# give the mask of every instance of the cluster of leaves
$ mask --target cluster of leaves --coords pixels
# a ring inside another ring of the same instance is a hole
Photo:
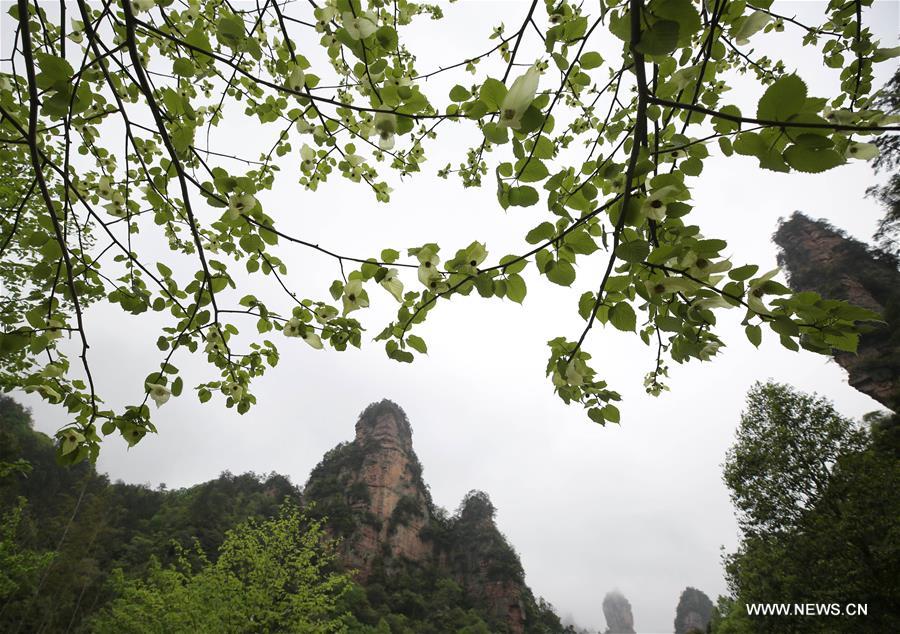
[[[208,562],[198,545],[194,554],[202,560],[202,567],[195,572],[186,553],[180,553],[176,566],[163,568],[156,559],[151,559],[145,578],[128,579],[120,569],[113,572],[110,585],[118,597],[90,620],[89,628],[95,632],[191,632],[195,631],[242,632],[250,631],[343,632],[343,616],[337,608],[338,600],[351,584],[349,575],[328,570],[335,558],[333,543],[327,541],[321,523],[307,520],[297,508],[286,505],[277,517],[260,522],[249,521],[228,531],[215,563]]]
[[[409,2],[333,0],[314,8],[270,2],[241,10],[222,0],[142,0],[93,6],[82,0],[61,15],[22,0],[9,10],[16,32],[0,87],[0,151],[17,176],[0,190],[5,208],[1,272],[14,292],[3,300],[2,389],[25,388],[68,409],[72,422],[57,435],[61,459],[70,463],[97,457],[101,435],[119,434],[131,445],[153,430],[148,400],[160,406],[183,392],[184,380],[172,359],[180,350],[205,356],[213,375],[193,386],[202,402],[217,396],[242,413],[256,402],[250,384],[280,359],[272,333],[339,350],[362,345],[363,315],[378,287],[400,304],[395,318],[377,334],[390,358],[407,363],[428,349],[417,330],[433,308],[458,294],[525,301],[528,266],[553,285],[574,286],[583,264],[604,257],[604,275],[581,294],[576,308],[586,322],[582,334],[551,339],[547,373],[562,401],[580,403],[597,423],[619,421],[618,397],[583,344],[596,323],[636,334],[657,352],[644,384],[651,395],[666,390],[667,361],[709,360],[724,345],[714,331],[720,311],[737,307],[754,345],[768,326],[785,347],[823,352],[854,348],[856,323],[876,316],[809,294],[795,294],[754,265],[732,265],[725,241],[708,238],[691,220],[691,186],[708,161],[737,154],[755,157],[763,170],[819,172],[878,153],[866,137],[895,130],[896,116],[882,113],[872,93],[873,66],[900,53],[880,46],[862,19],[870,0],[828,2],[820,25],[808,26],[774,12],[771,1],[615,0],[590,13],[581,3],[532,1],[518,29],[493,28],[491,49],[435,71],[421,72],[401,33],[419,16],[442,17],[441,8]],[[442,263],[439,243],[382,250],[377,257],[347,256],[283,231],[283,223],[262,203],[283,166],[298,156],[300,185],[312,190],[337,176],[369,188],[378,201],[390,200],[387,171],[402,176],[422,171],[426,145],[448,126],[468,127],[479,139],[460,164],[436,172],[474,187],[494,173],[499,206],[509,210],[546,203],[546,218],[524,237],[532,248],[498,258],[477,238]],[[169,320],[156,340],[163,358],[137,388],[143,399],[119,409],[105,406],[91,376],[86,307],[100,300],[131,314],[158,312]],[[790,29],[840,77],[840,90],[827,97],[813,96],[801,76],[763,54],[762,34]],[[310,249],[335,260],[341,273],[327,297],[306,297],[294,290],[278,250],[286,245]],[[274,141],[258,157],[232,156],[211,146],[213,129],[232,122],[233,103],[262,130],[274,128]],[[751,72],[760,97],[752,113],[726,101],[730,81]],[[472,85],[454,84],[445,101],[425,93],[426,79],[443,72],[473,73]],[[285,293],[285,308],[238,290],[270,280]],[[608,61],[592,46],[603,33],[622,42],[621,54]],[[145,245],[152,235],[166,241],[169,251],[156,259]],[[70,363],[61,333],[71,333],[81,363]],[[11,265],[20,253],[29,253],[22,267]],[[238,325],[254,318],[256,334]]]
[[[788,386],[768,382],[751,388],[735,443],[728,455],[723,474],[737,508],[742,537],[738,550],[725,559],[731,597],[721,601],[712,631],[742,633],[779,631],[818,632],[825,630],[894,631],[900,624],[896,609],[900,590],[894,571],[898,564],[898,518],[900,514],[900,460],[900,429],[896,416],[870,415],[868,429],[838,414],[826,399],[797,392]],[[746,603],[814,603],[842,605],[853,602],[868,604],[866,617],[831,616],[815,618],[786,615],[746,615]]]

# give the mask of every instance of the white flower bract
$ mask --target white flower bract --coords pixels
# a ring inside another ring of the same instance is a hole
[[[517,130],[520,126],[522,117],[534,99],[539,85],[540,73],[536,67],[532,66],[522,75],[515,80],[501,103],[500,125],[507,126]]]

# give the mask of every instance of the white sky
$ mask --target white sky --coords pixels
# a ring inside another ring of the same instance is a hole
[[[630,599],[639,633],[670,632],[680,591],[690,584],[713,598],[725,591],[720,549],[733,550],[738,534],[720,469],[748,389],[755,380],[772,379],[830,396],[843,413],[856,417],[879,406],[847,386],[844,371],[821,356],[785,351],[768,332],[758,352],[743,337],[738,311],[720,316],[720,331],[728,346],[714,363],[670,367],[672,391],[657,399],[644,395],[641,377],[651,369],[655,353],[636,339],[596,327],[586,346],[613,387],[623,394],[621,426],[600,427],[588,421],[580,409],[563,405],[544,376],[548,339],[560,335],[576,338],[584,324],[575,311],[579,295],[597,284],[585,265],[573,290],[561,289],[538,279],[531,265],[524,308],[507,301],[459,298],[439,306],[419,332],[429,343],[429,355],[408,366],[387,360],[379,343],[342,354],[316,352],[298,340],[278,339],[282,363],[254,385],[259,404],[243,417],[222,407],[220,399],[201,407],[189,389],[161,409],[154,420],[160,431],[129,451],[116,438],[104,443],[98,469],[126,482],[186,486],[216,477],[222,470],[283,473],[301,486],[326,450],[352,436],[357,415],[368,403],[388,397],[405,408],[413,427],[415,445],[436,503],[453,510],[468,489],[485,489],[498,509],[497,523],[520,554],[530,586],[583,627],[603,629],[602,597],[616,586]],[[440,180],[432,175],[449,161],[458,164],[472,136],[449,124],[430,151],[424,172],[402,184],[390,175],[395,190],[389,206],[377,204],[366,190],[335,177],[316,194],[304,192],[293,183],[296,167],[286,168],[282,182],[262,198],[268,213],[289,233],[348,254],[370,256],[387,247],[400,248],[437,240],[447,254],[475,239],[484,240],[496,256],[522,249],[524,233],[540,221],[543,205],[504,212],[497,206],[492,178],[486,177],[484,189],[462,190],[456,179]],[[866,241],[882,212],[863,192],[875,180],[867,164],[852,164],[820,176],[761,172],[754,161],[736,156],[724,162],[709,160],[694,187],[696,209],[692,217],[708,237],[726,238],[733,261],[775,267],[775,249],[769,239],[779,219],[797,210],[826,219]],[[96,379],[112,405],[132,399],[161,359],[154,346],[158,316],[134,318],[101,307],[89,310],[87,329]],[[526,2],[462,2],[446,7],[443,22],[422,21],[409,30],[408,43],[418,54],[420,73],[484,50],[491,27],[503,20],[511,30],[520,22]],[[290,267],[289,283],[304,296],[323,297],[339,270],[332,260],[284,246],[279,251]],[[835,79],[811,52],[790,46],[788,35],[762,38],[809,80],[811,94],[826,96]],[[867,19],[886,46],[894,44],[899,24],[897,2],[877,0]],[[25,394],[14,395],[34,408],[37,429],[51,433],[67,422],[64,414]],[[372,287],[373,312],[364,316],[372,337],[394,313],[393,299]],[[258,124],[236,117],[220,143],[238,146],[260,134]],[[814,21],[826,2],[779,2],[775,9]],[[454,75],[452,83],[430,86],[435,101],[442,104],[448,85],[473,83],[472,75]],[[190,377],[205,377],[203,365],[182,356],[173,361]],[[596,48],[613,60],[619,43],[600,42]],[[734,93],[753,102],[760,90],[749,86]],[[275,301],[274,279],[270,289],[253,287],[252,292]],[[3,1],[4,36],[9,34],[8,1]],[[876,86],[893,71],[881,64]]]

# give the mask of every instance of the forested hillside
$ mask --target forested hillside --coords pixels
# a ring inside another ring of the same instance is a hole
[[[378,439],[341,445],[327,455],[313,472],[307,496],[285,476],[223,473],[217,479],[185,489],[173,490],[114,482],[85,463],[69,468],[56,465],[54,441],[33,429],[29,412],[8,397],[0,397],[0,462],[9,466],[0,481],[0,506],[3,510],[0,553],[0,632],[30,632],[101,631],[121,594],[156,588],[161,571],[183,565],[185,558],[195,571],[213,566],[230,531],[249,519],[277,518],[284,501],[309,508],[311,518],[324,519],[327,535],[342,538],[339,558],[330,569],[351,571],[356,581],[348,584],[333,611],[346,632],[566,632],[547,602],[536,600],[526,585],[519,558],[493,524],[494,509],[485,493],[472,492],[454,516],[434,505],[421,478],[421,468],[409,445],[408,451],[415,464],[414,483],[430,519],[427,530],[420,530],[427,558],[390,550],[420,510],[398,498],[388,512],[391,519],[382,526],[380,517],[353,501],[371,497],[358,469],[380,457]],[[350,545],[370,563],[362,569],[348,557]],[[369,408],[368,414],[386,411],[406,419],[393,404]],[[365,535],[375,525],[380,532],[365,544],[353,541],[353,536]],[[345,487],[345,478],[356,478],[357,486]],[[510,618],[510,600],[514,606],[515,618]],[[28,466],[10,467],[23,459]],[[189,577],[178,577],[187,588]]]

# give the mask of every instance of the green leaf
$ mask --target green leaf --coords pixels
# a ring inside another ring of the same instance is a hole
[[[393,249],[384,249],[381,253],[381,261],[385,263],[392,263],[396,261],[400,256],[399,252]]]
[[[173,73],[183,77],[190,77],[194,75],[194,64],[190,59],[184,58],[178,58],[173,63]]]
[[[507,91],[506,86],[501,82],[493,78],[487,78],[479,90],[479,97],[487,106],[489,110],[499,110]]]
[[[740,129],[740,124],[732,120],[718,117],[713,117],[712,120],[713,127],[716,132],[720,134],[726,134]],[[741,117],[741,113],[740,109],[733,105],[726,105],[718,109],[720,113],[736,117]]]
[[[519,180],[522,182],[536,182],[545,179],[549,174],[548,170],[544,163],[540,160],[532,157],[524,166],[520,171],[519,176]]]
[[[239,16],[226,14],[220,18],[216,24],[216,33],[217,37],[221,43],[232,48],[236,48],[239,43],[245,38],[244,20]]]
[[[661,20],[654,23],[649,30],[642,31],[640,40],[635,48],[646,55],[664,55],[670,53],[676,49],[679,38],[679,23],[671,20]]]
[[[555,226],[549,222],[544,222],[539,225],[527,233],[525,239],[530,244],[537,244],[553,238],[556,234]]]
[[[807,94],[806,84],[796,75],[787,75],[780,78],[770,85],[758,103],[757,118],[766,120],[783,121],[788,121],[791,117],[800,113],[806,100]]]
[[[591,407],[593,408],[588,409],[588,416],[592,421],[601,425],[605,425],[606,421],[601,408]]]
[[[449,96],[452,101],[457,102],[461,102],[467,100],[471,95],[470,91],[464,87],[460,85],[455,85],[450,91]]]
[[[701,29],[701,17],[691,0],[654,0],[651,4],[652,13],[659,18],[675,21],[679,27],[677,41],[679,47],[689,45],[691,36]]]
[[[589,255],[596,251],[598,247],[591,236],[584,229],[579,229],[567,235],[565,239],[565,244],[571,248],[576,253],[584,255]]]
[[[545,274],[550,281],[561,286],[570,286],[576,277],[576,273],[572,264],[564,260],[558,260],[549,262]]]
[[[755,265],[745,265],[732,269],[729,273],[729,277],[734,280],[739,281],[743,281],[749,279],[755,275],[759,269],[759,266]]]
[[[817,150],[795,144],[790,146],[784,151],[783,156],[786,163],[796,170],[808,173],[818,173],[823,172],[845,163],[845,158],[835,150],[831,149],[825,149]]]
[[[689,176],[699,176],[703,169],[703,163],[698,157],[689,157],[680,163],[679,167],[683,173]]]
[[[389,352],[388,357],[400,362],[405,363],[411,363],[414,359],[413,355],[407,351],[398,349]]]
[[[579,300],[578,309],[578,313],[584,320],[588,320],[594,308],[595,300],[595,295],[589,291],[584,293],[583,293]]]
[[[579,62],[583,69],[592,69],[601,66],[603,63],[603,59],[599,52],[590,51],[583,54],[580,58]]]
[[[344,285],[340,280],[335,280],[330,287],[329,291],[334,300],[340,299],[343,293]]]
[[[60,57],[43,53],[39,53],[36,55],[40,73],[37,79],[37,84],[39,88],[44,89],[59,85],[68,82],[75,72],[68,61]]]
[[[508,142],[508,128],[493,122],[486,122],[482,129],[485,137],[489,142],[500,145],[504,144]]]
[[[517,303],[522,303],[526,295],[527,290],[524,279],[519,274],[509,274],[506,279],[507,288],[506,289],[506,296],[511,300]]]
[[[620,302],[611,307],[609,314],[609,320],[618,330],[629,332],[633,332],[636,327],[636,315],[630,304],[626,302]]]
[[[755,347],[759,347],[762,337],[762,333],[761,328],[757,325],[747,325],[745,328],[745,333],[748,339]]]
[[[615,251],[616,256],[625,261],[634,263],[644,261],[650,253],[650,247],[649,243],[643,240],[636,240],[619,244]]]
[[[525,185],[526,186],[512,187],[509,191],[509,201],[510,205],[524,207],[532,206],[538,202],[539,198],[538,192],[533,187]]]
[[[427,354],[427,346],[424,340],[420,337],[413,334],[407,336],[406,342],[409,346],[415,350],[422,354]]]
[[[620,419],[620,414],[619,409],[615,406],[611,404],[608,404],[603,407],[601,411],[604,418],[608,421],[614,423],[619,423]]]

